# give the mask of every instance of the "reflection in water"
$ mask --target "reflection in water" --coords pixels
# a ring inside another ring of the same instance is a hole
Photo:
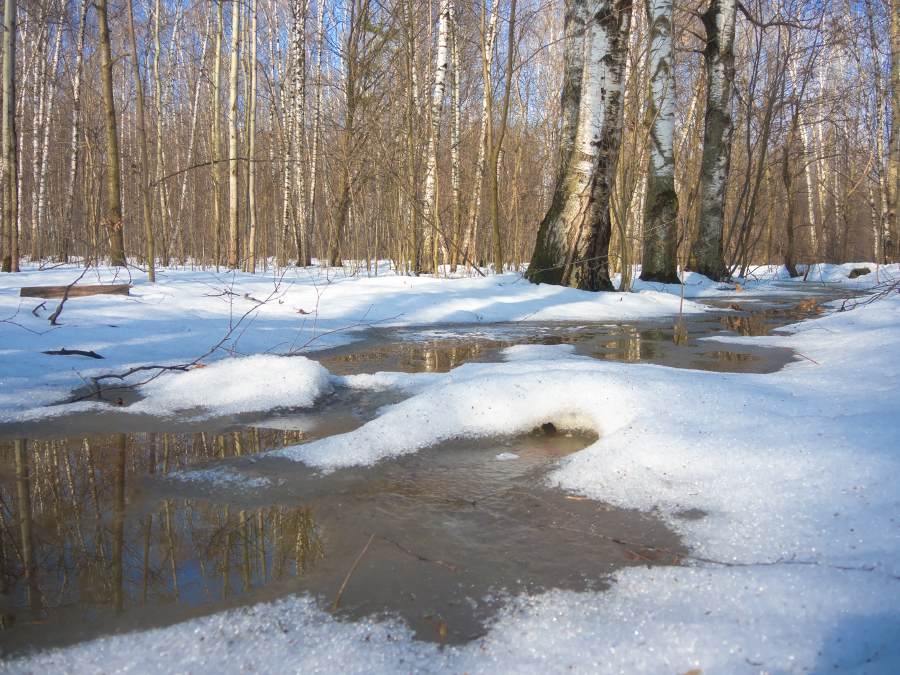
[[[298,441],[298,432],[251,429],[223,436],[126,434],[62,441],[24,441],[0,443],[0,534],[0,628],[49,622],[78,624],[146,604],[199,603],[226,598],[276,580],[304,573],[324,555],[324,541],[307,508],[272,506],[248,509],[191,500],[165,499],[154,504],[141,501],[141,492],[133,487],[140,477],[157,472],[166,473],[207,458],[236,456]]]

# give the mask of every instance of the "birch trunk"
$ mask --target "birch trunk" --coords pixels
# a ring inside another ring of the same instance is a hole
[[[675,95],[673,23],[674,0],[648,0],[650,40],[650,95],[647,112],[649,127],[649,152],[646,205],[644,228],[644,247],[641,280],[679,284],[677,260],[677,226],[679,205],[675,185],[674,138],[674,99]]]
[[[711,0],[711,4],[702,17],[707,39],[704,55],[707,82],[706,125],[700,172],[700,213],[695,253],[698,272],[714,280],[723,280],[729,275],[724,260],[724,226],[726,187],[730,165],[734,126],[731,110],[735,70],[734,58],[737,0]]]
[[[451,187],[452,213],[452,229],[453,233],[450,266],[451,273],[455,273],[459,258],[459,242],[461,223],[460,196],[460,157],[459,153],[460,133],[460,57],[457,12],[453,9],[450,15],[451,60],[452,64],[451,95]]]
[[[53,88],[54,77],[48,77],[46,88],[47,101],[43,116],[44,125],[41,147],[37,205],[38,207],[37,215],[38,231],[43,233],[45,226],[47,203],[47,175],[49,166],[51,122],[52,113],[56,97]],[[56,73],[58,68],[62,33],[61,28],[57,28],[55,43],[48,73]]]
[[[310,263],[306,231],[306,187],[305,183],[306,173],[303,167],[305,119],[306,60],[305,56],[306,18],[309,0],[293,0],[292,6],[293,19],[291,29],[293,70],[291,96],[292,102],[291,121],[292,135],[292,153],[291,158],[293,181],[292,189],[294,206],[293,211],[296,229],[298,256],[298,266],[306,266]]]
[[[239,206],[238,177],[239,170],[238,151],[238,79],[240,48],[240,27],[241,19],[240,12],[241,6],[238,0],[232,0],[232,30],[231,63],[229,86],[229,112],[228,116],[229,132],[229,220],[228,265],[229,269],[237,269],[239,262],[238,218]]]
[[[325,36],[323,29],[324,17],[324,0],[319,0],[318,5],[317,30],[317,51],[315,97],[315,108],[312,135],[312,149],[310,155],[310,179],[309,200],[307,210],[308,222],[306,232],[309,237],[316,227],[315,217],[315,200],[317,184],[316,179],[317,175],[320,133],[322,117],[322,64]],[[311,264],[311,252],[310,259],[309,264]]]
[[[468,222],[462,246],[462,253],[467,262],[467,267],[478,264],[475,253],[475,248],[477,236],[477,225],[479,219],[485,169],[487,138],[487,129],[490,110],[489,98],[490,84],[488,80],[484,85],[478,152],[473,186],[468,211]],[[490,77],[498,12],[491,10],[490,17],[485,28],[486,7],[482,17],[482,58],[488,61],[483,66],[483,70]]]
[[[81,81],[83,66],[83,56],[85,41],[86,20],[88,4],[87,0],[81,0],[76,48],[77,49],[74,73],[72,116],[72,129],[70,149],[70,163],[69,176],[66,189],[65,216],[65,226],[68,232],[61,255],[62,261],[67,263],[69,242],[74,242],[73,222],[74,195],[79,159],[79,145],[78,141],[81,118],[80,111],[81,89]]]
[[[256,259],[257,255],[256,246],[256,224],[257,226],[255,193],[256,187],[256,126],[258,81],[257,76],[257,62],[258,0],[252,0],[251,14],[250,43],[250,88],[248,138],[248,162],[247,185],[248,200],[247,205],[249,220],[248,269],[249,273],[255,273]]]
[[[567,7],[574,3],[587,3],[584,48],[584,66],[581,74],[568,69],[567,76],[581,78],[577,126],[572,151],[554,195],[553,201],[539,228],[536,246],[527,275],[532,282],[557,284],[588,290],[614,290],[609,277],[608,263],[611,228],[609,202],[621,143],[623,112],[622,107],[624,74],[631,13],[631,0],[567,0]],[[576,90],[569,82],[563,86]]]
[[[222,69],[222,48],[224,29],[224,19],[223,12],[224,0],[217,0],[217,26],[216,47],[213,82],[214,93],[213,114],[213,171],[214,193],[213,197],[215,225],[215,262],[217,269],[221,261],[221,250],[222,218],[220,202],[221,182],[221,129],[220,124]]]
[[[147,242],[148,280],[151,284],[155,281],[154,257],[154,246],[151,216],[152,211],[149,178],[150,169],[149,164],[147,131],[145,121],[142,81],[140,74],[135,32],[134,28],[133,5],[132,0],[127,2],[129,29],[131,44],[132,67],[134,75],[137,99],[138,127],[141,149],[141,189],[143,213],[143,217]]]
[[[191,126],[186,163],[186,167],[192,167],[195,144],[196,129],[199,109],[199,97],[202,83],[207,79],[205,67],[201,65],[201,75],[195,83],[191,113]],[[187,191],[188,173],[186,170],[182,176],[180,195],[174,233],[169,241],[165,256],[165,261],[167,265],[173,250],[180,235],[181,216]],[[205,55],[211,25],[211,21],[208,15],[200,52]]]
[[[164,163],[163,156],[164,116],[162,90],[162,75],[160,65],[161,54],[160,31],[161,1],[156,0],[154,16],[154,59],[153,63],[155,86],[156,128],[156,179],[159,193],[160,211],[160,230],[163,234],[163,246],[166,250],[166,258],[163,265],[168,265],[168,252],[171,246],[171,241],[167,246],[165,234],[166,230],[165,219],[168,210],[166,190],[162,180]],[[176,238],[174,232],[172,238]]]
[[[439,186],[437,171],[437,157],[446,85],[446,78],[450,63],[450,54],[448,45],[450,0],[440,0],[439,13],[438,45],[435,65],[433,73],[433,84],[430,117],[430,135],[426,163],[426,176],[424,190],[423,218],[426,225],[424,241],[425,260],[429,262],[424,271],[431,267],[436,276],[439,268],[438,253],[439,224],[438,201]]]
[[[101,77],[106,126],[107,146],[108,200],[109,207],[107,221],[103,225],[109,230],[110,248],[110,265],[115,266],[126,266],[124,247],[120,185],[120,164],[115,103],[113,88],[113,64],[107,12],[107,0],[97,0],[96,7],[100,41],[101,63]]]
[[[889,168],[889,221],[886,228],[883,243],[883,251],[885,262],[892,263],[897,261],[898,226],[897,221],[900,216],[900,209],[898,203],[900,199],[900,124],[894,122],[890,127],[889,146],[890,163]],[[891,116],[893,120],[900,120],[900,0],[889,0],[891,47]]]
[[[886,180],[884,164],[883,130],[884,110],[884,95],[880,62],[880,55],[877,48],[877,35],[875,30],[873,12],[870,0],[866,0],[875,75],[876,128],[875,132],[877,164],[876,169],[878,177],[880,202],[879,217],[876,225],[873,221],[874,233],[874,259],[876,263],[884,261],[884,252],[883,239],[885,226],[889,223],[888,216],[888,198],[889,190]]]

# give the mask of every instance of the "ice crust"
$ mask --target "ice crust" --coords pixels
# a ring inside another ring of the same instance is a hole
[[[510,347],[503,363],[465,365],[445,374],[380,374],[332,379],[334,384],[369,389],[401,389],[411,396],[351,433],[279,451],[282,455],[327,470],[408,453],[452,437],[518,433],[550,421],[560,428],[592,428],[601,438],[563,463],[548,479],[554,485],[623,506],[655,511],[683,535],[693,555],[684,568],[630,568],[617,574],[611,591],[600,593],[547,592],[511,599],[486,636],[460,648],[414,642],[405,626],[390,620],[347,622],[334,619],[305,596],[229,611],[164,629],[107,638],[65,649],[0,661],[0,672],[17,673],[307,673],[691,673],[866,673],[885,675],[900,672],[900,407],[900,294],[798,324],[786,335],[741,340],[788,349],[803,356],[771,375],[723,374],[598,361],[576,356],[567,347]],[[287,377],[305,384],[278,396],[314,395],[325,388],[319,372],[311,368],[304,376]],[[842,280],[856,264],[812,270],[824,281]],[[765,280],[744,284],[743,293],[760,291],[784,274],[777,269]],[[676,289],[663,288],[646,296],[667,306]],[[528,314],[534,288],[525,286],[519,313]],[[708,515],[694,521],[677,517],[685,510],[701,510]],[[873,273],[851,283],[863,288],[874,285]],[[223,373],[249,359],[220,361]],[[244,405],[222,394],[221,407]],[[878,274],[900,278],[896,265]]]

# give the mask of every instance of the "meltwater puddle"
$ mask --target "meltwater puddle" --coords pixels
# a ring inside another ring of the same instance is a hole
[[[543,477],[556,462],[591,443],[595,437],[548,429],[512,438],[454,439],[412,455],[324,475],[301,464],[266,456],[258,452],[301,440],[299,431],[254,428],[227,434],[150,435],[136,434],[30,443],[27,455],[31,514],[17,496],[25,483],[16,476],[16,449],[3,442],[3,498],[9,510],[7,526],[12,538],[1,549],[12,580],[0,602],[0,648],[4,653],[69,644],[110,633],[165,625],[232,607],[305,592],[320,599],[321,607],[331,609],[346,578],[337,614],[351,620],[388,615],[402,617],[422,640],[461,643],[482,635],[502,602],[511,595],[553,588],[580,590],[606,588],[608,575],[622,566],[677,563],[675,555],[657,553],[654,547],[683,551],[677,536],[651,515],[610,506],[543,486]],[[365,547],[365,552],[348,580],[348,573]]]

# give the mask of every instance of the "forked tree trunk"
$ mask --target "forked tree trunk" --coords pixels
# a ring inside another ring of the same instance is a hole
[[[572,4],[587,3],[584,43],[584,60],[582,72],[566,67],[566,78],[580,78],[580,85],[566,81],[564,91],[579,92],[577,125],[570,157],[566,162],[550,208],[539,228],[536,247],[526,276],[534,283],[549,283],[596,291],[614,289],[609,277],[608,263],[611,228],[609,204],[621,141],[623,112],[622,108],[624,73],[631,13],[631,0],[567,0],[567,13],[576,13]]]
[[[679,284],[677,264],[677,228],[679,204],[675,186],[674,133],[674,98],[675,94],[673,20],[674,0],[649,0],[650,56],[650,95],[647,112],[650,139],[646,208],[644,227],[644,247],[641,280]]]
[[[709,8],[701,17],[708,37],[704,53],[707,81],[706,124],[700,174],[700,212],[697,241],[694,248],[698,272],[714,280],[723,280],[729,275],[724,259],[724,229],[726,186],[730,165],[734,126],[731,111],[731,103],[735,72],[734,57],[737,0],[711,0]]]

